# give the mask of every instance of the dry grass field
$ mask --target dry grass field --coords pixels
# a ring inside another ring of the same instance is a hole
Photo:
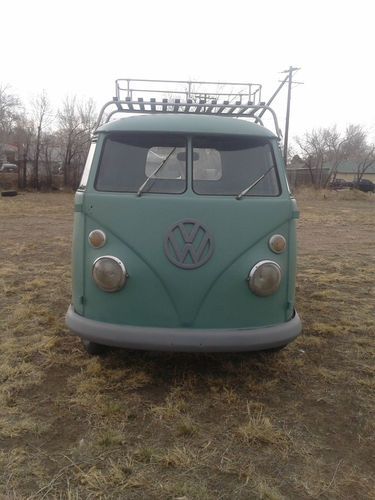
[[[300,208],[297,306],[304,324],[303,335],[282,352],[273,354],[230,354],[210,355],[147,353],[112,350],[103,358],[88,357],[77,338],[70,336],[64,324],[64,315],[70,300],[70,254],[73,196],[69,194],[22,194],[14,198],[0,198],[0,307],[0,499],[60,499],[101,498],[201,500],[216,499],[356,499],[375,498],[374,340],[375,324],[375,196],[349,192],[317,194],[306,191],[297,195]]]

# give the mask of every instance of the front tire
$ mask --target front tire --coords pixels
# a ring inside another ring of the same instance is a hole
[[[277,353],[286,348],[288,344],[286,344],[276,347],[267,349],[260,351],[266,354],[271,353]]]
[[[82,339],[82,343],[87,353],[91,355],[96,355],[96,356],[104,354],[106,350],[106,346],[91,341],[85,340]]]

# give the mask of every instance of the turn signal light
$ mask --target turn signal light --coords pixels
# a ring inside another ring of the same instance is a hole
[[[274,234],[269,240],[269,246],[271,250],[275,253],[279,254],[285,251],[286,247],[287,246],[285,237],[279,234]]]
[[[104,246],[106,242],[106,237],[105,233],[101,230],[96,229],[90,232],[88,238],[90,243],[92,247],[96,248],[100,248]]]

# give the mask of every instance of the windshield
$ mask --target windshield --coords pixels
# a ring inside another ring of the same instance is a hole
[[[132,192],[139,193],[183,193],[186,189],[186,139],[182,136],[151,134],[115,134],[106,138],[101,158],[95,186],[98,191]]]
[[[195,137],[193,141],[193,189],[197,194],[220,195],[230,195],[237,196],[254,183],[253,187],[241,196],[276,196],[280,194],[280,188],[273,154],[270,144],[265,140],[261,138],[215,137]]]
[[[115,133],[106,137],[104,142],[95,183],[95,188],[100,191],[135,193],[139,196],[149,193],[181,194],[187,190],[187,159],[192,157],[193,167],[191,179],[193,191],[200,195],[225,195],[242,198],[253,196],[279,196],[280,186],[271,143],[266,138],[227,136],[194,136],[191,141],[182,135],[145,133]],[[193,145],[191,154],[187,155],[187,144]]]

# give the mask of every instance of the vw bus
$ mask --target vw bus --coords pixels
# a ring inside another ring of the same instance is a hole
[[[156,97],[136,97],[136,89],[140,86],[145,93],[146,81],[119,80],[116,84],[116,97],[105,105],[101,111],[79,188],[76,193],[73,244],[73,298],[65,320],[71,331],[81,337],[89,353],[98,353],[104,345],[146,350],[211,352],[262,350],[280,348],[288,344],[300,333],[301,323],[295,308],[296,241],[295,220],[299,215],[296,203],[289,190],[282,156],[279,148],[280,134],[276,116],[263,102],[253,100],[261,88],[248,83],[248,91],[228,92],[196,92],[188,81],[178,98],[158,97],[158,91],[168,95],[168,90],[153,87]],[[271,115],[276,133],[264,127],[262,117],[266,110]]]

